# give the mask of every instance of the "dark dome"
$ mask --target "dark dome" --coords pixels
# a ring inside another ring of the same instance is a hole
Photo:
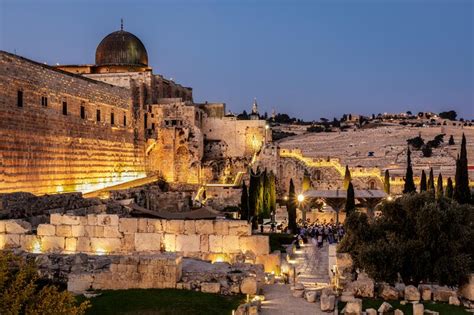
[[[112,33],[108,35],[101,41],[96,50],[96,65],[135,65],[148,66],[148,59],[147,52],[143,44],[137,36],[125,31],[121,30]]]

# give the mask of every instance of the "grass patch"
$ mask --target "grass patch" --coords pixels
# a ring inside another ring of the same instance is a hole
[[[244,295],[228,296],[184,290],[170,289],[131,289],[129,290],[108,290],[102,291],[100,296],[89,299],[93,306],[85,313],[88,315],[128,314],[133,315],[145,315],[158,314],[162,315],[181,314],[231,314],[234,309],[245,300]],[[79,302],[86,300],[85,296],[78,297]]]
[[[264,235],[268,235],[269,237],[270,246],[271,252],[276,251],[274,250],[279,250],[282,252],[286,252],[286,248],[281,245],[286,245],[290,244],[293,240],[293,236],[289,234],[281,233],[264,233]]]
[[[423,303],[426,310],[430,310],[434,311],[439,312],[440,315],[461,315],[472,314],[465,310],[462,306],[456,306],[450,305],[446,303],[437,303],[429,301]],[[399,309],[403,311],[404,315],[413,315],[413,308],[412,303],[408,303],[405,305],[401,305],[399,301],[387,301],[393,308],[392,313],[387,313],[392,315],[394,310]],[[376,299],[365,298],[363,301],[363,310],[366,310],[368,308],[374,308],[376,311],[385,300],[380,299]],[[340,312],[343,309],[346,303],[338,302],[338,308]]]

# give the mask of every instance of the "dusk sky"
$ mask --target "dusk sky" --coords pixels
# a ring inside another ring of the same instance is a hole
[[[96,46],[107,34],[120,29],[120,18],[124,18],[124,29],[139,37],[147,48],[150,64],[155,72],[186,86],[194,87],[194,101],[226,102],[228,108],[235,112],[250,109],[253,98],[257,98],[262,112],[274,110],[307,120],[337,117],[350,112],[364,114],[407,111],[441,111],[453,109],[466,119],[474,119],[474,1],[467,0],[423,1],[356,1],[238,1],[234,0],[208,1],[10,1],[0,0],[0,49],[52,65],[94,63]]]

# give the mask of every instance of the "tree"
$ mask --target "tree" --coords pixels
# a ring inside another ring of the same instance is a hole
[[[245,181],[243,181],[241,197],[240,208],[240,219],[243,220],[249,220],[249,200],[247,188]]]
[[[422,170],[422,173],[420,183],[420,192],[428,191],[427,190],[427,181],[426,174],[424,170]]]
[[[287,202],[288,220],[288,227],[291,231],[292,233],[296,233],[297,228],[296,219],[296,198],[295,189],[292,178],[290,181],[289,192],[289,197]]]
[[[260,195],[260,182],[261,172],[258,171],[254,172],[251,169],[250,174],[249,195],[249,217],[248,219],[252,221],[252,226],[254,229],[258,229],[257,219],[260,209],[261,204]]]
[[[404,188],[403,192],[404,194],[409,193],[416,192],[416,188],[414,183],[412,166],[411,163],[411,152],[409,148],[408,147],[407,154],[407,168],[406,172]]]
[[[455,141],[454,140],[453,135],[451,135],[448,142],[448,145],[455,145]]]
[[[349,253],[353,259],[354,267],[363,270],[376,281],[385,281],[391,283],[395,283],[400,275],[405,284],[412,284],[416,285],[421,282],[437,282],[441,285],[456,286],[461,285],[466,282],[468,275],[474,266],[472,255],[474,251],[474,206],[468,205],[461,205],[444,198],[435,200],[427,193],[405,195],[390,202],[381,203],[381,216],[369,224],[367,214],[354,211],[346,220],[345,224],[346,234],[339,246],[337,251]]]
[[[455,183],[454,192],[453,196],[455,200],[462,204],[469,203],[471,198],[469,184],[468,165],[466,145],[466,139],[464,133],[463,133],[461,145],[461,149],[460,154],[456,162]]]
[[[90,307],[90,303],[87,301],[78,305],[73,294],[66,291],[60,291],[55,286],[47,285],[39,285],[38,271],[33,261],[27,260],[8,251],[4,251],[0,256],[0,314],[10,314],[14,315],[19,314],[36,314],[81,315],[85,314],[86,309]]]
[[[454,191],[453,187],[453,183],[451,177],[449,177],[447,181],[447,184],[445,192],[445,197],[451,199],[453,198],[453,191]]]
[[[302,192],[304,192],[308,191],[311,187],[312,185],[310,176],[305,170],[302,183]]]
[[[424,144],[424,141],[422,137],[420,136],[418,136],[407,140],[408,145],[409,145],[413,148],[417,150],[421,149]]]
[[[450,110],[452,111],[443,112],[439,113],[439,117],[443,119],[454,120],[456,120],[457,114],[454,110]]]
[[[343,187],[346,191],[347,190],[351,181],[351,174],[348,165],[346,165],[344,178]]]
[[[437,199],[441,199],[444,195],[443,188],[443,180],[442,175],[443,174],[439,173],[437,181],[436,193],[436,197]]]
[[[390,194],[390,179],[389,170],[387,169],[385,170],[384,183],[384,191],[386,194]]]
[[[270,197],[270,213],[274,215],[276,211],[276,178],[273,172],[274,171],[270,171],[269,176],[269,183]]]
[[[423,157],[431,157],[432,155],[432,150],[431,146],[427,144],[428,145],[423,145],[422,150]]]
[[[271,203],[270,197],[271,199],[270,192],[270,184],[269,171],[268,173],[266,169],[263,173],[262,182],[262,198],[263,196],[262,205],[262,212],[260,216],[261,217],[260,222],[261,223],[263,222],[263,218],[269,218],[270,216],[271,211],[271,207],[270,203]]]
[[[433,172],[433,168],[430,168],[429,176],[427,186],[428,193],[429,192],[433,194],[435,193],[434,176]]]
[[[355,211],[355,196],[354,189],[352,183],[353,182],[349,182],[347,193],[346,203],[345,205],[346,217]]]

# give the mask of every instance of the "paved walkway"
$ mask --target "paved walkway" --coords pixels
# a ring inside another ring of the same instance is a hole
[[[329,283],[328,268],[328,245],[326,244],[319,250],[309,239],[308,243],[295,253],[295,266],[297,277],[296,282],[301,283],[308,289],[325,286]],[[303,298],[297,298],[292,295],[293,292],[290,289],[291,285],[287,284],[274,284],[263,286],[263,292],[265,296],[265,300],[262,304],[262,315],[286,315],[309,314],[328,314],[321,311],[319,302],[313,303],[309,303]]]

